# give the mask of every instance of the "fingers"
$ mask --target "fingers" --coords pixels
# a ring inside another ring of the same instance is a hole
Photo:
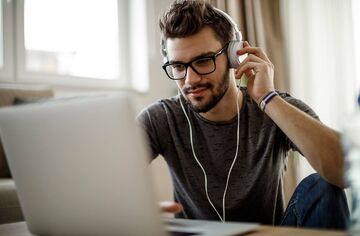
[[[248,78],[250,78],[262,69],[267,63],[267,62],[258,57],[254,55],[250,55],[242,61],[239,66],[235,72],[235,75],[237,79],[241,78],[243,73],[245,73]]]
[[[181,212],[183,209],[182,205],[178,203],[169,201],[164,201],[159,203],[160,209],[162,213],[170,213],[175,214]]]
[[[252,54],[268,62],[270,62],[269,58],[267,56],[263,50],[262,48],[256,47],[251,47],[249,43],[246,41],[244,41],[243,46],[243,48],[238,50],[237,53],[239,56],[247,53],[250,54]]]
[[[255,74],[256,73],[252,70],[249,70],[245,71],[245,74],[247,78],[252,78]]]
[[[253,100],[256,101],[264,94],[269,91],[273,91],[274,89],[273,76],[274,78],[274,66],[269,59],[265,53],[261,48],[255,47],[251,47],[248,42],[245,41],[243,44],[243,48],[237,51],[237,55],[248,55],[239,65],[235,72],[235,78],[240,80],[245,73],[248,79],[247,88],[248,86],[248,91]]]
[[[261,70],[259,69],[262,65],[262,64],[255,62],[249,62],[245,64],[237,69],[235,73],[236,78],[241,78],[241,76],[245,73],[248,78],[253,77],[251,76],[257,75],[255,74]]]

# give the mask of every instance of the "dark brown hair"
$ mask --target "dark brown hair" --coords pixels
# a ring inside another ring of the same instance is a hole
[[[193,35],[199,32],[203,27],[208,26],[213,29],[218,40],[224,45],[232,39],[234,34],[232,26],[226,18],[222,14],[215,10],[213,6],[202,0],[176,0],[171,6],[169,10],[165,12],[159,20],[159,24],[163,40],[170,38],[181,38]]]

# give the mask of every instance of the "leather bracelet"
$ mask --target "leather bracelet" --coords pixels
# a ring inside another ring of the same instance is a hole
[[[260,101],[258,105],[261,111],[264,111],[266,106],[270,101],[272,98],[278,95],[278,93],[274,91],[272,91],[270,92],[261,98]]]

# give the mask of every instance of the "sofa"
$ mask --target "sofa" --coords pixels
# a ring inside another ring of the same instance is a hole
[[[7,164],[6,156],[1,143],[1,132],[0,135],[0,224],[16,222],[24,220],[19,201],[17,196],[15,183],[11,176],[11,172]],[[0,109],[8,106],[19,105],[25,102],[32,102],[36,101],[40,99],[48,99],[54,96],[53,90],[47,86],[33,85],[8,84],[0,83]]]

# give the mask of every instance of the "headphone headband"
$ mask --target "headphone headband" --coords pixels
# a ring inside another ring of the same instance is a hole
[[[240,41],[242,40],[242,35],[239,29],[238,28],[237,24],[235,22],[231,17],[230,15],[223,11],[218,8],[214,7],[212,8],[227,19],[227,20],[232,26],[235,32],[235,39],[233,40]]]

